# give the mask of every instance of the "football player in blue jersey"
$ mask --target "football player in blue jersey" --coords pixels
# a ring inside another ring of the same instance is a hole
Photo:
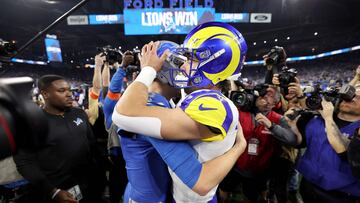
[[[142,48],[141,65],[142,69],[138,77],[127,89],[119,101],[113,114],[113,122],[121,128],[127,131],[142,134],[160,139],[181,140],[188,139],[193,148],[197,153],[198,159],[201,163],[208,161],[225,153],[234,145],[237,131],[241,129],[238,120],[238,110],[231,101],[215,89],[217,84],[232,75],[239,73],[242,68],[247,48],[245,41],[240,32],[228,24],[215,22],[210,22],[197,26],[186,37],[183,47],[166,52],[160,57],[156,54],[160,42],[151,42]],[[168,61],[174,68],[169,68],[169,74],[172,84],[177,87],[186,88],[190,94],[186,96],[180,104],[179,108],[171,109],[155,106],[147,106],[149,88],[157,74],[161,69],[164,61]],[[173,197],[176,202],[208,202],[212,200],[215,194],[217,185],[210,190],[196,193],[185,184],[175,171],[169,170],[173,180]]]
[[[179,180],[194,191],[200,194],[205,194],[220,182],[225,174],[231,169],[234,163],[245,148],[243,137],[240,131],[238,141],[230,151],[223,155],[207,162],[200,163],[192,146],[187,142],[182,142],[166,141],[138,134],[133,134],[120,130],[119,134],[121,137],[121,147],[126,164],[127,172],[129,181],[124,196],[124,202],[165,202],[169,192],[171,180],[167,167],[179,178]],[[180,92],[169,85],[171,85],[168,68],[169,64],[165,63],[161,71],[159,71],[155,80],[151,85],[149,89],[150,90],[147,106],[158,106],[166,108],[170,108],[169,100],[176,95]],[[160,55],[166,50],[175,48],[179,45],[169,41],[162,41],[157,50],[157,54]]]

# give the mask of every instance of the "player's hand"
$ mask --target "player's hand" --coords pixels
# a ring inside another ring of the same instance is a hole
[[[152,42],[151,40],[151,42],[143,46],[141,53],[140,63],[142,68],[146,66],[149,66],[155,69],[157,72],[160,71],[167,54],[166,50],[163,55],[160,58],[157,54],[157,50],[160,43],[159,41],[155,42]]]
[[[240,124],[238,124],[238,129],[237,133],[234,147],[238,148],[240,151],[241,154],[245,149],[247,145],[246,139],[245,139],[242,128]]]

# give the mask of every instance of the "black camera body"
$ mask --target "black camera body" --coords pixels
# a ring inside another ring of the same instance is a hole
[[[329,87],[324,91],[323,92],[319,86],[318,86],[314,88],[314,89],[306,99],[306,105],[309,109],[314,110],[318,110],[322,109],[322,108],[321,102],[323,97],[326,101],[332,102],[336,107],[341,101],[351,101],[355,96],[355,89],[353,86],[349,85],[345,84],[347,85],[343,85],[340,89],[338,89],[334,87]]]
[[[140,67],[140,61],[139,57],[141,52],[141,50],[137,48],[134,48],[132,52],[133,56],[134,56],[134,60],[132,64],[130,64],[136,66]]]
[[[267,93],[267,89],[269,86],[265,84],[259,84],[252,88],[244,88],[238,91],[231,91],[229,97],[234,103],[241,111],[250,112],[256,112],[257,110],[255,103],[258,96],[263,96]]]
[[[280,61],[279,60],[282,53],[283,55],[284,51],[283,47],[275,46],[271,48],[271,50],[264,56],[268,56],[267,57],[265,60],[265,64],[268,65],[275,65],[279,64]]]
[[[295,78],[297,74],[297,70],[293,68],[288,69],[290,68],[284,67],[280,73],[279,72],[278,79],[279,79],[280,87],[283,88],[287,90],[289,84],[293,82],[296,82]]]
[[[116,62],[121,63],[123,54],[121,50],[116,48],[112,48],[110,45],[103,47],[98,47],[97,50],[103,54],[101,55],[106,57],[105,61],[109,63],[109,65],[112,65],[116,63]]]
[[[46,117],[41,110],[35,103],[31,101],[30,95],[30,91],[32,87],[33,81],[30,77],[22,77],[16,78],[0,79],[0,159],[10,156],[16,152],[18,146],[29,148],[35,148],[43,144],[43,142],[46,138],[48,130],[48,125]]]

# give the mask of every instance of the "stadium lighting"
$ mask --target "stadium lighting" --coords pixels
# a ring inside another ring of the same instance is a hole
[[[266,42],[268,41],[264,41],[264,44],[268,43]]]
[[[287,40],[290,40],[290,37],[287,37]]]
[[[279,40],[277,39],[273,40],[276,42]]]
[[[317,36],[318,34],[318,32],[315,32],[314,35]]]
[[[55,4],[60,3],[58,1],[50,0],[43,0],[43,2],[50,4]]]
[[[256,43],[256,42],[254,42],[253,44],[255,47]]]
[[[89,61],[89,59],[86,59],[86,61]]]
[[[72,63],[73,63],[73,60],[69,61]]]

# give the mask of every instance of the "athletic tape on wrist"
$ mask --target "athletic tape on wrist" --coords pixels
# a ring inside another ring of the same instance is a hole
[[[140,73],[135,80],[135,81],[140,82],[147,86],[149,88],[152,83],[154,80],[157,74],[155,69],[149,66],[145,66],[141,71]]]

